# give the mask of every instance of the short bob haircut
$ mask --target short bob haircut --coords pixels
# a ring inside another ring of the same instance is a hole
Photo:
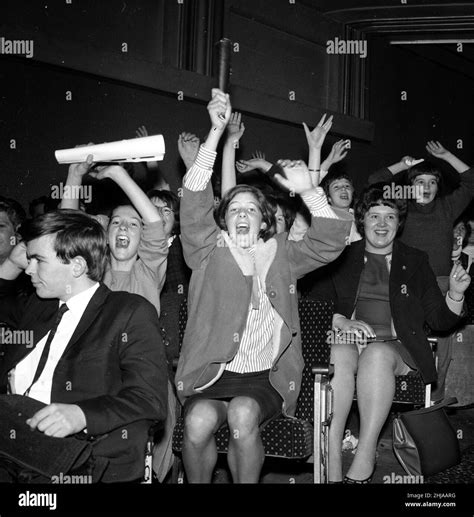
[[[334,174],[329,173],[323,180],[320,185],[323,189],[329,201],[330,197],[329,193],[329,189],[332,183],[339,180],[347,180],[352,187],[353,191],[355,191],[353,181],[348,174],[343,172],[338,173],[332,173]],[[352,205],[354,202],[355,196],[353,192]]]
[[[355,221],[357,230],[361,236],[365,236],[364,227],[364,218],[369,209],[375,206],[387,206],[394,209],[398,212],[399,222],[399,227],[397,232],[397,236],[402,232],[406,220],[407,212],[407,200],[394,198],[387,195],[389,189],[383,187],[387,187],[387,185],[382,183],[371,185],[371,186],[364,190],[355,206]]]
[[[286,197],[277,193],[266,195],[267,200],[274,210],[275,216],[279,206],[281,208],[285,222],[285,231],[288,232],[292,226],[294,222],[296,215],[297,211],[294,204]]]
[[[156,198],[160,199],[168,207],[173,210],[175,218],[175,222],[171,231],[171,235],[178,235],[180,232],[180,220],[179,216],[180,208],[180,202],[178,196],[172,192],[167,190],[153,189],[147,192],[147,196],[149,199]]]
[[[62,263],[69,264],[74,257],[81,256],[87,263],[87,275],[91,280],[100,281],[103,277],[108,259],[108,250],[106,234],[100,223],[85,213],[77,210],[63,210],[50,211],[27,222],[25,230],[25,239],[27,243],[42,236],[55,235],[54,249],[58,258]]]
[[[275,213],[264,194],[258,189],[252,186],[242,184],[234,187],[225,194],[216,210],[215,217],[217,223],[220,228],[226,231],[228,231],[225,220],[226,213],[229,205],[235,196],[241,193],[251,193],[256,199],[262,215],[262,222],[266,223],[267,228],[260,230],[258,237],[266,241],[275,235],[276,231],[276,224]]]
[[[431,161],[425,161],[420,163],[409,168],[407,172],[407,182],[412,185],[417,177],[421,175],[431,175],[435,177],[438,183],[438,187],[442,187],[442,175],[440,171]]]

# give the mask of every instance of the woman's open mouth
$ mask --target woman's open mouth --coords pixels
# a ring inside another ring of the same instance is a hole
[[[247,223],[243,222],[236,224],[236,233],[240,235],[247,234],[248,234],[250,230],[250,225]]]
[[[117,249],[118,248],[128,248],[129,244],[130,244],[130,240],[127,236],[123,235],[118,235],[120,236],[117,236],[115,241]]]

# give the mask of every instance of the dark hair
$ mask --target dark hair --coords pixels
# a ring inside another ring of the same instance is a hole
[[[5,212],[7,215],[15,231],[17,231],[19,227],[24,221],[26,217],[26,213],[20,204],[15,200],[11,198],[6,198],[0,195],[0,212]]]
[[[266,229],[260,230],[258,237],[266,241],[275,235],[276,231],[276,226],[275,213],[271,205],[263,193],[258,189],[252,186],[241,184],[231,189],[225,194],[216,210],[215,218],[217,223],[220,228],[227,231],[228,229],[226,225],[225,218],[228,206],[235,196],[241,193],[251,193],[256,199],[262,215],[262,220],[266,225]]]
[[[330,197],[329,190],[332,183],[338,180],[342,180],[343,179],[348,181],[351,185],[354,190],[354,185],[352,180],[349,175],[343,172],[337,172],[335,173],[329,173],[322,181],[320,185],[323,189],[329,201]],[[354,202],[355,196],[353,195],[352,203]]]
[[[100,281],[103,277],[108,259],[108,250],[106,234],[99,222],[83,212],[76,210],[63,209],[46,213],[28,221],[25,231],[25,241],[28,242],[46,235],[55,235],[54,249],[58,258],[65,264],[69,264],[72,259],[78,256],[84,257],[88,268],[87,275],[91,280]]]
[[[456,219],[453,225],[453,229],[460,223],[464,224],[465,230],[465,235],[462,242],[461,247],[462,248],[464,248],[468,243],[471,233],[471,228],[469,224],[469,218],[464,216],[465,215],[461,215],[458,219]]]
[[[422,162],[409,168],[407,172],[407,182],[412,185],[417,177],[421,175],[431,175],[435,177],[438,183],[440,189],[442,185],[442,175],[438,167],[437,167],[431,162],[426,160]]]
[[[180,225],[179,212],[180,202],[178,196],[171,191],[165,190],[153,189],[147,192],[148,198],[151,199],[155,197],[160,199],[168,207],[173,210],[175,218],[175,222],[171,231],[171,235],[178,235],[180,232]]]
[[[296,208],[294,204],[288,199],[283,195],[276,193],[272,194],[266,194],[266,198],[274,211],[275,218],[278,207],[280,207],[282,211],[285,222],[285,231],[289,231],[295,219],[296,215]]]
[[[403,199],[398,199],[391,196],[391,189],[390,185],[378,183],[371,186],[364,190],[361,195],[355,206],[355,221],[357,229],[361,236],[365,236],[364,227],[364,221],[365,215],[371,207],[378,206],[387,206],[398,211],[399,225],[397,236],[402,232],[405,223],[407,212],[407,202]]]

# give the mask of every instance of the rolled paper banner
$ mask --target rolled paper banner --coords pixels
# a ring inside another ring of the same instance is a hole
[[[163,160],[165,153],[165,143],[162,135],[154,135],[141,138],[136,138],[88,146],[78,147],[67,149],[55,150],[56,161],[60,164],[78,163],[86,161],[88,156],[92,154],[94,162],[138,162],[159,161]]]
[[[219,59],[218,66],[219,64],[218,73],[219,89],[226,93],[229,87],[230,73],[231,51],[232,42],[228,38],[223,38],[218,42],[219,48]]]

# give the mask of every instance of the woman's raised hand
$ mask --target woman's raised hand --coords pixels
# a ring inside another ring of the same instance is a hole
[[[276,163],[283,169],[286,178],[279,174],[275,174],[274,178],[284,187],[293,193],[300,194],[313,189],[311,177],[305,162],[301,160],[280,160]]]

